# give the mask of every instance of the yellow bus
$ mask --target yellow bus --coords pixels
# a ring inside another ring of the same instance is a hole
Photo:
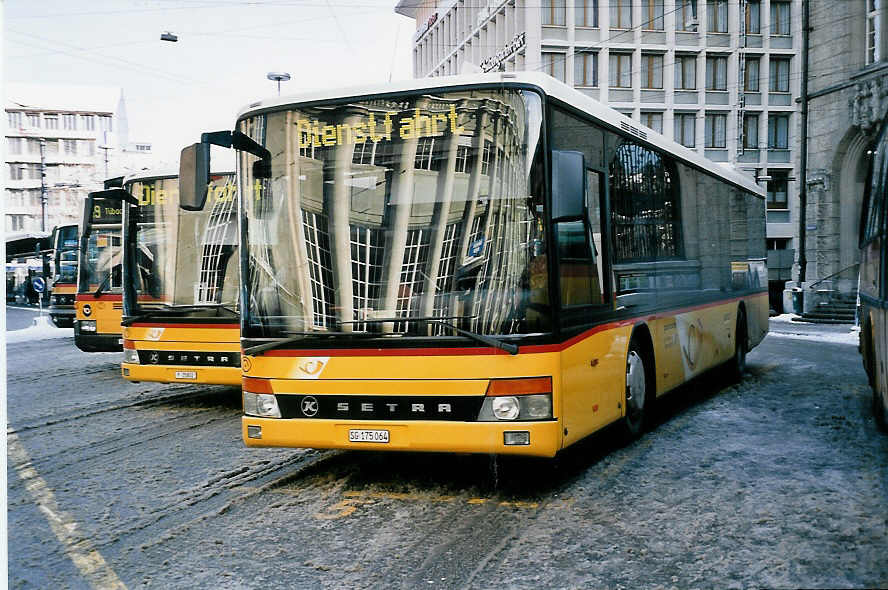
[[[180,382],[241,385],[238,300],[239,292],[236,201],[236,190],[232,174],[216,174],[209,181],[208,192],[210,196],[200,210],[186,210],[179,206],[177,177],[173,174],[142,172],[124,179],[124,187],[134,200],[124,211],[124,264],[123,268],[124,346],[123,376],[130,381]]]
[[[859,293],[860,351],[873,393],[873,410],[878,425],[888,432],[888,349],[888,281],[886,277],[888,257],[888,205],[885,188],[888,181],[888,124],[882,130],[872,151],[873,157],[865,189],[860,228],[861,259],[859,281]]]
[[[59,327],[72,328],[75,320],[74,302],[77,288],[77,261],[79,246],[78,225],[67,225],[54,228],[52,237],[53,259],[53,282],[51,291],[49,313],[54,324]]]
[[[84,202],[84,211],[81,225],[79,254],[77,270],[77,290],[74,303],[75,311],[74,333],[76,346],[86,352],[113,352],[122,350],[121,327],[122,295],[121,199],[108,191],[96,191],[88,195]]]
[[[764,192],[746,175],[711,162],[547,76],[534,73],[506,73],[430,79],[254,103],[239,115],[235,131],[208,133],[181,153],[182,204],[201,206],[211,144],[237,148],[240,196],[241,328],[243,359],[243,441],[252,446],[518,454],[549,457],[607,425],[618,423],[630,440],[645,431],[655,399],[704,371],[722,364],[737,377],[743,373],[747,351],[761,341],[768,329]]]

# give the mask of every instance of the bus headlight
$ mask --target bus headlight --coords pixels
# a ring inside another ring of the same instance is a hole
[[[244,414],[248,415],[273,418],[280,418],[281,414],[277,403],[276,398],[273,394],[256,394],[245,391],[243,393],[243,400]]]
[[[493,379],[489,382],[487,392],[477,419],[481,421],[514,421],[549,420],[553,418],[552,388],[552,377],[525,377],[517,378]]]
[[[530,395],[490,397],[485,398],[478,416],[478,421],[511,421],[534,420],[547,420],[552,419],[552,403],[551,394],[534,394]]]
[[[80,332],[91,332],[95,333],[97,330],[96,324],[96,320],[80,320],[79,325],[80,323]]]
[[[500,420],[515,420],[519,415],[520,409],[518,399],[512,396],[507,397],[498,397],[492,398],[492,404],[491,404],[493,415]]]
[[[134,349],[124,349],[124,363],[136,364],[140,364],[139,356],[138,355],[138,351]]]

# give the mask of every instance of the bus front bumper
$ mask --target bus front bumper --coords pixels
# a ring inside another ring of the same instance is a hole
[[[80,331],[79,322],[74,322],[74,337],[75,345],[81,350],[85,352],[118,352],[122,351],[122,339],[120,334],[108,334],[85,332]]]
[[[501,454],[553,457],[561,447],[560,425],[557,420],[542,422],[476,422],[408,421],[374,422],[339,420],[277,419],[242,416],[242,438],[248,447],[279,447],[384,451],[439,452]],[[349,442],[350,430],[388,431],[389,443]],[[529,432],[529,444],[505,445],[505,432]]]
[[[207,384],[241,386],[242,380],[242,372],[240,367],[186,366],[156,365],[146,365],[130,363],[122,363],[121,370],[123,377],[130,381],[139,382],[143,381],[169,383],[186,383]]]

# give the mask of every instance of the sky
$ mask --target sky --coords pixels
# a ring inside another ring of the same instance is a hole
[[[281,84],[281,95],[296,95],[304,91],[412,78],[412,38],[416,22],[393,12],[396,0],[3,0],[3,82],[114,86],[123,88],[129,123],[129,141],[151,142],[157,166],[177,167],[180,148],[200,140],[200,132],[232,129],[238,112],[247,104],[277,94],[277,84],[267,79],[268,72],[287,71],[293,78]],[[178,43],[162,42],[159,37],[165,30],[178,35]]]

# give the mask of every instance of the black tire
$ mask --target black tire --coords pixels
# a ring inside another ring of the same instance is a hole
[[[729,362],[729,374],[732,381],[738,382],[742,380],[746,367],[746,357],[748,349],[747,326],[744,309],[738,309],[737,322],[735,330],[735,350],[732,358]]]
[[[884,432],[888,433],[888,408],[882,395],[876,388],[872,388],[873,396],[873,410],[877,426]]]
[[[655,395],[654,386],[651,376],[653,375],[653,360],[641,344],[640,339],[633,335],[629,345],[626,362],[626,384],[624,401],[626,412],[622,422],[622,429],[625,441],[629,442],[636,439],[644,432],[648,425],[651,400]]]

